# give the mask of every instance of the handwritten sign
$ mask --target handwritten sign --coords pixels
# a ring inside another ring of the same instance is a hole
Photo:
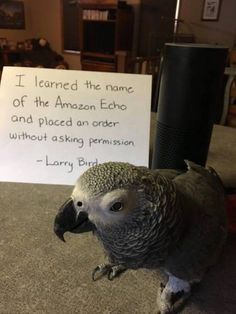
[[[3,71],[0,92],[0,181],[73,185],[78,177],[89,167],[108,161],[124,161],[139,165],[148,165],[150,114],[151,92],[151,76],[143,75],[65,70],[13,67],[5,67]]]

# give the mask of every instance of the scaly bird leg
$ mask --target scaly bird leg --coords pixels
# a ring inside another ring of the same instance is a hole
[[[161,285],[159,295],[158,301],[159,313],[162,314],[177,313],[176,311],[179,309],[190,295],[191,287],[190,283],[181,279],[178,278],[172,275],[169,275],[169,279],[165,287],[163,289],[163,285]]]
[[[108,279],[111,280],[112,280],[126,270],[125,266],[121,265],[109,264],[100,264],[94,269],[92,273],[92,277],[93,281],[95,281],[99,279],[105,275],[107,275]]]

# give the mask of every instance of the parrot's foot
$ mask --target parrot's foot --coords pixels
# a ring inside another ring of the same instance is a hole
[[[159,314],[163,314],[178,313],[178,311],[183,305],[186,300],[190,295],[191,286],[188,282],[180,279],[171,275],[170,275],[169,279],[165,287],[162,283],[160,285],[158,301],[159,310],[158,312]]]
[[[126,268],[122,265],[106,264],[102,264],[100,265],[99,265],[94,269],[92,273],[92,277],[93,281],[95,281],[99,279],[105,275],[107,275],[108,279],[111,280],[112,280],[126,270]]]

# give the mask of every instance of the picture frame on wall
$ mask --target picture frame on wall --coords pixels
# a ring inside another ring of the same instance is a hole
[[[0,3],[0,28],[7,29],[25,29],[25,22],[24,5],[23,1],[22,1],[1,0]]]
[[[206,21],[217,21],[219,18],[221,2],[221,0],[204,0],[204,2],[203,7],[201,20]]]

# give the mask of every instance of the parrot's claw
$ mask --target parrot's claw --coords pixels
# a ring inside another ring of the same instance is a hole
[[[99,279],[108,272],[108,268],[107,266],[109,265],[104,264],[100,264],[102,265],[99,265],[93,270],[92,275],[92,280],[95,281]],[[98,275],[96,278],[97,273]]]
[[[102,265],[99,265],[94,269],[92,273],[92,277],[93,281],[95,281],[99,279],[105,275],[107,275],[108,280],[112,280],[116,277],[122,272],[125,271],[126,268],[122,265],[104,264],[100,264]]]

